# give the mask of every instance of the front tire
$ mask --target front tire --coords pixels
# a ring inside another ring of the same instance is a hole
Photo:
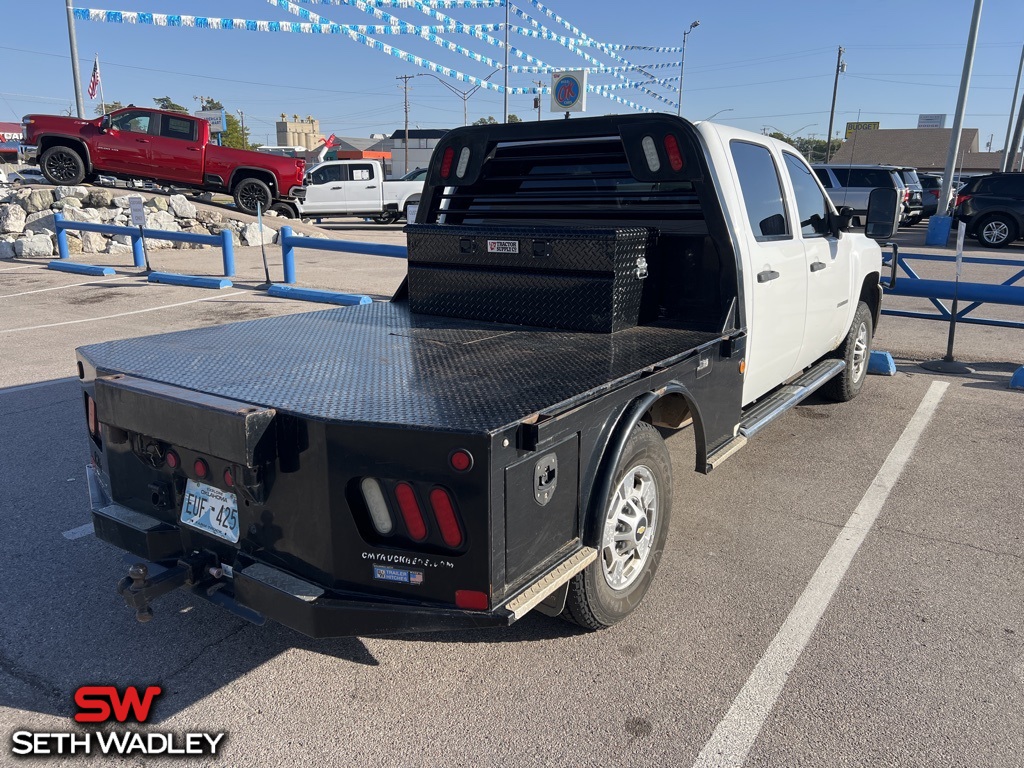
[[[400,213],[397,211],[385,211],[373,217],[373,221],[378,224],[385,225],[389,225],[397,222],[400,217]]]
[[[670,458],[662,437],[652,425],[640,421],[632,430],[614,474],[611,497],[603,501],[597,512],[599,519],[593,521],[599,549],[598,558],[570,581],[563,617],[587,629],[595,630],[608,627],[622,620],[637,608],[653,581],[666,543],[671,510],[672,487]]]
[[[976,236],[982,246],[992,248],[1004,248],[1017,239],[1018,233],[1016,222],[1005,214],[995,214],[985,218],[978,226]]]
[[[43,175],[51,183],[55,185],[78,185],[84,180],[86,173],[85,165],[81,156],[74,150],[65,146],[54,146],[44,152],[40,159],[40,164]]]
[[[837,402],[846,402],[853,399],[860,392],[867,374],[873,330],[872,314],[867,304],[861,300],[858,305],[851,328],[843,342],[831,356],[835,358],[842,359],[846,362],[846,368],[822,387],[822,393],[828,398]]]
[[[243,212],[250,215],[257,215],[257,205],[264,211],[269,209],[273,201],[273,197],[270,187],[260,179],[252,178],[246,178],[239,181],[234,190],[233,196],[236,207]]]
[[[276,213],[281,217],[290,219],[297,218],[297,213],[291,204],[279,202],[271,205],[268,210]]]

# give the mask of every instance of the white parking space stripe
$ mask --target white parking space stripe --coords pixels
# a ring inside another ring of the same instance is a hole
[[[208,301],[242,295],[247,291],[237,291],[230,293],[217,295],[143,309],[109,315],[26,327],[10,329],[0,329],[0,333],[11,333],[27,331],[112,319],[181,306]]]
[[[24,265],[20,266],[0,269],[0,272],[12,271],[25,269],[29,269],[35,267],[40,268],[36,265]]]
[[[10,294],[4,294],[0,295],[0,299],[4,298],[15,297],[44,292],[64,289],[74,287],[95,285],[98,284],[131,279],[136,276],[125,276],[121,277],[110,278],[70,284]]]
[[[94,528],[92,522],[67,531],[62,534],[65,539],[73,540],[85,537],[94,533]]]
[[[834,595],[850,564],[873,525],[910,458],[919,439],[939,405],[948,383],[934,382],[857,507],[849,519],[727,713],[697,757],[693,768],[737,768],[743,765],[798,660]]]

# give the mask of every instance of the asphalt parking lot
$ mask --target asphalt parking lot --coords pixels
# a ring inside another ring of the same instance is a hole
[[[3,587],[0,599],[0,726],[5,764],[14,730],[69,731],[74,689],[85,683],[163,686],[151,729],[228,732],[221,759],[188,765],[478,765],[1019,766],[1024,752],[1024,525],[1024,393],[1007,389],[1010,376],[1024,361],[1024,330],[961,325],[955,351],[975,372],[943,377],[918,366],[945,353],[947,325],[934,321],[884,317],[875,345],[897,356],[897,376],[870,378],[860,397],[844,406],[813,399],[771,425],[707,478],[691,473],[693,441],[686,430],[667,439],[676,473],[670,540],[655,584],[639,611],[612,629],[591,634],[535,613],[506,630],[313,641],[273,624],[257,628],[182,592],[160,600],[153,622],[139,625],[113,589],[126,570],[119,552],[90,535],[84,468],[88,456],[73,349],[86,343],[320,308],[265,296],[260,248],[237,251],[238,275],[232,288],[218,291],[149,284],[120,258],[115,277],[95,279],[45,270],[45,261],[0,261],[0,402],[5,438],[0,445]],[[402,281],[401,260],[300,250],[298,272],[301,284],[385,297]],[[154,268],[216,274],[217,251],[154,252]],[[331,236],[403,243],[401,227],[351,224],[333,226]],[[968,265],[964,279],[995,282],[1012,276],[1015,268]],[[980,315],[1022,320],[1020,307],[980,307]],[[903,251],[918,250],[924,228],[900,235]],[[266,246],[272,276],[280,276],[280,248]],[[926,300],[894,299],[885,305],[927,310]],[[949,265],[924,265],[926,276],[952,278]],[[1024,262],[1024,246],[995,254]]]

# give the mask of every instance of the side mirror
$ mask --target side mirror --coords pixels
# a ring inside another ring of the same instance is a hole
[[[867,237],[877,240],[884,240],[892,237],[898,228],[899,204],[896,188],[876,188],[870,192],[866,218],[865,233]]]
[[[109,114],[105,114],[100,118],[99,129],[99,133],[105,133],[109,130],[111,122],[111,118]]]
[[[829,215],[829,225],[830,233],[834,238],[838,239],[841,233],[850,229],[853,216],[853,209],[845,206],[839,208],[837,212]]]

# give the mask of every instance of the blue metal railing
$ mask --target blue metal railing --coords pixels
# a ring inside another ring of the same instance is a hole
[[[1011,328],[1024,329],[1024,322],[1019,321],[974,317],[968,315],[983,304],[999,304],[1024,307],[1024,286],[1015,285],[1024,277],[1024,265],[1023,261],[1000,258],[962,257],[962,263],[1017,267],[1018,271],[1011,277],[998,284],[987,283],[943,281],[921,278],[907,262],[912,261],[956,263],[956,256],[933,254],[910,254],[896,253],[894,266],[892,256],[884,256],[884,263],[900,268],[906,274],[898,277],[894,268],[891,277],[883,277],[881,281],[889,295],[926,298],[937,308],[936,313],[901,310],[885,308],[882,313],[888,315],[924,319],[952,320],[952,313],[939,300],[952,300],[955,295],[959,302],[969,302],[965,308],[956,310],[956,322]]]
[[[217,246],[221,247],[223,269],[225,277],[235,276],[234,248],[231,230],[224,229],[217,235],[159,230],[142,227],[132,227],[84,222],[67,221],[59,212],[54,214],[59,259],[63,261],[70,259],[66,230],[86,231],[112,235],[125,235],[131,238],[133,257],[133,265],[140,268],[145,266],[145,258],[143,238]]]

